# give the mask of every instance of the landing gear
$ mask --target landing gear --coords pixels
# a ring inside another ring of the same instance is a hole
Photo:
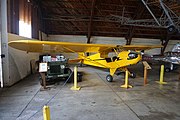
[[[106,78],[106,79],[108,82],[112,82],[113,81],[113,77],[111,75],[107,75]]]

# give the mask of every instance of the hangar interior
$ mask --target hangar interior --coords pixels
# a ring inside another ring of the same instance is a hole
[[[106,81],[106,76],[109,72],[108,69],[102,69],[95,67],[78,64],[69,65],[70,69],[74,71],[74,66],[78,66],[78,70],[83,74],[82,78],[82,82],[77,82],[81,89],[80,91],[73,91],[69,88],[73,87],[73,83],[67,83],[63,80],[47,86],[44,90],[39,81],[40,74],[37,70],[37,62],[41,53],[27,52],[15,49],[8,46],[8,42],[19,40],[29,40],[50,41],[91,44],[118,45],[161,45],[163,47],[145,51],[145,54],[151,55],[159,55],[163,56],[165,52],[172,51],[173,46],[180,43],[180,0],[174,0],[119,0],[50,0],[1,0],[0,3],[1,50],[0,69],[0,80],[1,85],[0,92],[0,119],[5,120],[43,120],[43,106],[48,105],[50,108],[50,115],[52,120],[74,120],[78,119],[87,120],[101,120],[105,119],[120,120],[160,120],[180,120],[180,106],[179,102],[180,88],[179,84],[180,80],[179,65],[177,65],[177,69],[169,72],[165,72],[163,77],[167,84],[163,85],[155,82],[160,80],[161,66],[159,60],[150,64],[152,69],[147,73],[148,84],[144,86],[144,67],[141,61],[134,65],[128,67],[128,69],[136,73],[136,78],[129,78],[129,84],[133,86],[132,88],[121,88],[120,86],[124,84],[126,78],[124,74],[114,75],[114,80],[111,82]],[[77,53],[58,53],[63,55],[70,60],[78,57]]]

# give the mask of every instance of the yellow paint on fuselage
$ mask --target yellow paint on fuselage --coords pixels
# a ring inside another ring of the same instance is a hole
[[[98,67],[113,69],[117,69],[122,67],[126,67],[126,66],[135,64],[140,61],[142,57],[140,56],[142,55],[138,54],[138,57],[133,59],[127,59],[129,58],[128,53],[129,55],[130,51],[123,51],[119,53],[117,57],[119,58],[114,61],[113,60],[112,58],[108,58],[111,59],[111,62],[107,62],[105,58],[101,58],[100,55],[100,53],[95,54],[87,57],[84,57],[84,61],[83,59],[82,63],[85,64]]]

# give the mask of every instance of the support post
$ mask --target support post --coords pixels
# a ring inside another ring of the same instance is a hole
[[[130,85],[128,85],[128,70],[126,70],[125,73],[125,84],[120,86],[123,88],[132,88],[132,86]]]
[[[147,83],[147,69],[148,68],[144,67],[144,87]]]
[[[45,73],[47,72],[48,68],[47,67],[47,63],[39,63],[39,72],[41,76],[42,80],[43,88],[46,89],[46,78]]]
[[[1,21],[0,19],[1,23],[1,34],[0,38],[1,36],[0,48],[1,46],[0,50],[1,48],[0,52],[1,56],[3,54],[6,56],[2,59],[0,58],[1,59],[0,62],[0,66],[1,68],[0,69],[3,71],[0,71],[1,73],[0,72],[1,76],[0,75],[1,79],[1,87],[6,86],[10,86],[12,84],[10,80],[9,64],[9,60],[8,45],[8,40],[7,25],[7,0],[1,0],[0,2],[1,2],[0,6],[1,10],[0,13],[1,11],[1,17],[0,15]]]
[[[74,69],[74,85],[75,86],[71,87],[71,90],[80,90],[80,87],[78,87],[77,82],[77,66],[75,66]]]
[[[162,84],[166,84],[168,83],[163,81],[164,77],[164,65],[161,65],[160,78],[159,82],[158,80],[157,83]]]
[[[40,72],[40,73],[42,80],[43,88],[46,89],[47,87],[46,86],[46,82],[45,73],[44,72]]]
[[[143,61],[144,69],[144,87],[147,83],[147,73],[148,69],[151,69],[150,65],[145,61]]]
[[[44,106],[43,109],[43,116],[44,120],[50,120],[50,111],[49,106]]]

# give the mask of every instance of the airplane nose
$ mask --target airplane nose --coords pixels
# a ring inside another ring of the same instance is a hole
[[[144,50],[141,50],[140,54],[141,52],[141,55],[144,55]]]
[[[130,52],[128,55],[129,59],[134,59],[138,57],[138,53],[136,52]]]

